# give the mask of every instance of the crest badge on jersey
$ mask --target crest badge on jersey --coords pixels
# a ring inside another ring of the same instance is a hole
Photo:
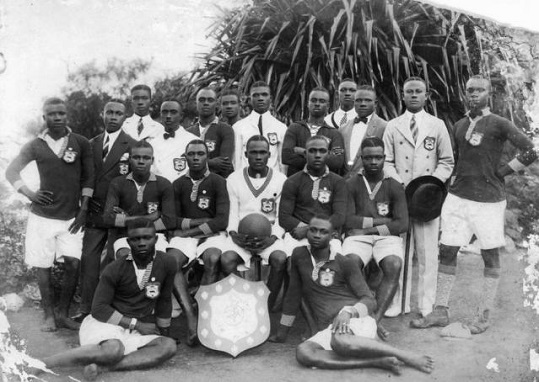
[[[150,214],[155,212],[158,211],[159,203],[157,202],[148,202],[147,205],[147,213]]]
[[[389,202],[377,202],[377,211],[380,216],[387,216],[389,213]]]
[[[331,191],[326,188],[319,190],[318,197],[318,201],[321,203],[325,204],[330,202],[331,196]]]
[[[275,209],[275,199],[273,198],[263,198],[261,201],[261,211],[265,213],[270,213],[274,211]]]
[[[435,147],[435,137],[426,137],[424,140],[424,148],[429,151],[432,151]]]
[[[201,196],[198,201],[198,208],[204,210],[208,209],[210,205],[210,197],[206,196]]]
[[[320,285],[327,287],[333,285],[335,276],[335,271],[329,270],[331,269],[325,269],[319,273],[319,277]]]
[[[70,147],[64,152],[63,159],[66,163],[71,163],[75,162],[77,156],[77,152],[75,151]]]
[[[160,294],[160,283],[158,282],[150,282],[145,285],[145,296],[151,299],[156,299]]]
[[[185,157],[181,157],[179,158],[173,158],[173,162],[174,170],[180,172],[186,169],[186,159]]]
[[[272,145],[277,145],[279,141],[278,142],[278,137],[277,133],[268,133],[268,140],[271,146]]]
[[[120,162],[119,165],[119,171],[120,175],[127,175],[129,171],[129,165],[128,163],[124,163]]]
[[[472,133],[469,140],[470,145],[474,146],[478,146],[481,144],[483,137],[483,133],[477,132],[472,132]]]
[[[208,152],[214,152],[216,148],[216,141],[214,140],[207,140],[205,141],[207,148],[208,146]]]

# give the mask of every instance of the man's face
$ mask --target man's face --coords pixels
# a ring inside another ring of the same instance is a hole
[[[318,140],[313,140],[307,143],[306,148],[306,155],[307,167],[311,170],[318,171],[325,168],[326,164],[326,160],[329,152],[328,144],[325,140],[317,139]]]
[[[246,156],[248,160],[249,167],[255,171],[260,172],[266,167],[268,160],[270,156],[269,148],[268,144],[264,141],[251,141],[246,149]]]
[[[197,110],[199,117],[204,118],[209,118],[215,116],[217,103],[216,94],[213,90],[207,89],[203,89],[198,92],[196,106],[197,104]]]
[[[331,222],[328,220],[314,218],[311,219],[307,233],[307,239],[309,243],[313,249],[319,249],[328,247],[333,233],[333,228]]]
[[[139,116],[145,116],[149,114],[151,99],[150,92],[146,90],[142,89],[138,89],[131,93],[132,102],[132,106],[135,113]]]
[[[384,151],[382,147],[365,147],[362,149],[362,153],[361,157],[365,171],[368,175],[376,175],[380,174],[383,170],[385,158]]]
[[[181,107],[178,102],[172,101],[166,101],[162,103],[160,111],[161,115],[161,121],[165,127],[168,131],[176,129],[179,125],[182,117]]]
[[[150,173],[151,166],[153,162],[153,150],[148,147],[136,147],[132,149],[130,160],[130,167],[134,173],[142,175],[146,175]]]
[[[377,103],[376,96],[372,91],[368,90],[358,90],[355,94],[355,110],[359,117],[367,117],[373,113],[375,109]]]
[[[234,118],[239,115],[240,106],[238,98],[236,95],[225,95],[221,97],[221,107],[223,115],[228,119]]]
[[[105,127],[107,133],[114,133],[120,129],[126,117],[125,114],[125,107],[123,104],[115,102],[110,102],[105,105],[103,115],[103,119]]]
[[[157,239],[155,228],[150,227],[148,228],[137,228],[128,230],[128,235],[127,242],[131,249],[132,254],[134,258],[142,260],[147,260],[154,254],[155,250],[155,246]]]
[[[188,166],[191,171],[201,171],[206,168],[207,160],[207,154],[206,147],[202,144],[190,144],[186,149],[185,155]]]
[[[490,93],[490,84],[488,80],[484,79],[476,79],[472,78],[467,82],[466,89],[466,95],[470,108],[479,110],[485,108],[488,104]]]
[[[350,81],[346,81],[339,84],[339,102],[341,106],[346,109],[352,108],[354,104],[354,96],[356,92],[357,88],[356,83]]]
[[[312,91],[309,96],[308,105],[309,115],[313,117],[318,118],[325,116],[327,112],[329,104],[329,96],[326,92],[320,91]]]
[[[52,104],[44,106],[43,114],[43,118],[46,123],[48,129],[54,133],[63,132],[67,126],[67,107],[63,104]]]
[[[269,87],[263,86],[259,87],[253,87],[250,92],[251,104],[253,108],[257,113],[262,114],[268,111],[270,106],[271,98],[271,93]]]
[[[408,111],[415,113],[420,111],[423,109],[427,99],[426,87],[424,83],[420,81],[411,81],[404,84],[403,96],[404,102]]]

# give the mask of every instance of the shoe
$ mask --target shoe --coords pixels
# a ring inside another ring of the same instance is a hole
[[[449,325],[449,317],[448,308],[444,307],[435,307],[435,309],[429,314],[427,316],[416,319],[410,321],[410,327],[420,329],[424,328],[437,327],[444,327]]]
[[[389,318],[393,318],[398,316],[401,315],[402,311],[400,306],[398,306],[394,305],[389,307],[384,314],[385,317]],[[405,308],[405,314],[411,313],[410,312],[410,308]]]
[[[81,324],[84,319],[90,314],[88,313],[83,313],[81,312],[76,315],[71,317],[70,318],[70,319],[80,324]]]
[[[467,325],[472,335],[479,334],[483,333],[484,332],[489,328],[490,324],[488,320],[489,318],[489,310],[484,310],[482,313],[478,312],[474,317],[469,325]]]

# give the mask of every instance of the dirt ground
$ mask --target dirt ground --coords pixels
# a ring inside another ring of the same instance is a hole
[[[125,382],[152,381],[218,381],[222,382],[261,381],[350,381],[367,380],[371,382],[384,381],[506,381],[515,382],[539,380],[539,375],[529,370],[529,349],[539,349],[538,319],[531,309],[523,307],[522,288],[523,263],[518,260],[519,250],[510,253],[504,253],[502,260],[502,276],[491,328],[484,333],[467,340],[446,340],[440,337],[440,329],[415,330],[409,328],[408,323],[417,313],[385,320],[384,324],[392,333],[388,342],[395,346],[428,354],[435,358],[436,368],[430,376],[404,366],[401,377],[382,370],[370,369],[338,371],[314,370],[302,367],[295,361],[295,347],[300,341],[302,321],[297,322],[286,344],[267,343],[243,353],[235,360],[227,354],[216,352],[200,346],[192,349],[181,343],[175,357],[159,368],[147,371],[100,374],[99,381]],[[42,312],[33,308],[26,307],[18,312],[7,315],[12,327],[19,337],[26,340],[29,354],[37,358],[75,347],[78,343],[77,334],[63,329],[56,333],[41,333],[38,328]],[[457,281],[450,304],[452,321],[466,318],[472,315],[481,285],[482,269],[482,260],[476,253],[460,254]],[[60,376],[41,375],[44,381],[71,381],[82,380],[82,368],[59,369]],[[173,320],[173,329],[183,338],[184,321],[181,317]],[[500,371],[488,370],[487,365],[493,357]],[[272,315],[272,323],[278,322],[279,315]]]

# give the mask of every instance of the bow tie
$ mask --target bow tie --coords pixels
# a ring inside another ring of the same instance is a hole
[[[482,110],[477,110],[479,111],[474,110],[470,110],[469,114],[468,114],[471,119],[475,119],[476,118],[483,115]]]
[[[166,131],[163,135],[164,139],[166,140],[170,138],[174,138],[175,136],[175,131],[173,131],[169,133],[167,132]]]
[[[364,122],[362,123],[366,124],[368,123],[368,118],[366,117],[359,117],[359,116],[354,119],[354,124],[356,124],[360,122]]]

